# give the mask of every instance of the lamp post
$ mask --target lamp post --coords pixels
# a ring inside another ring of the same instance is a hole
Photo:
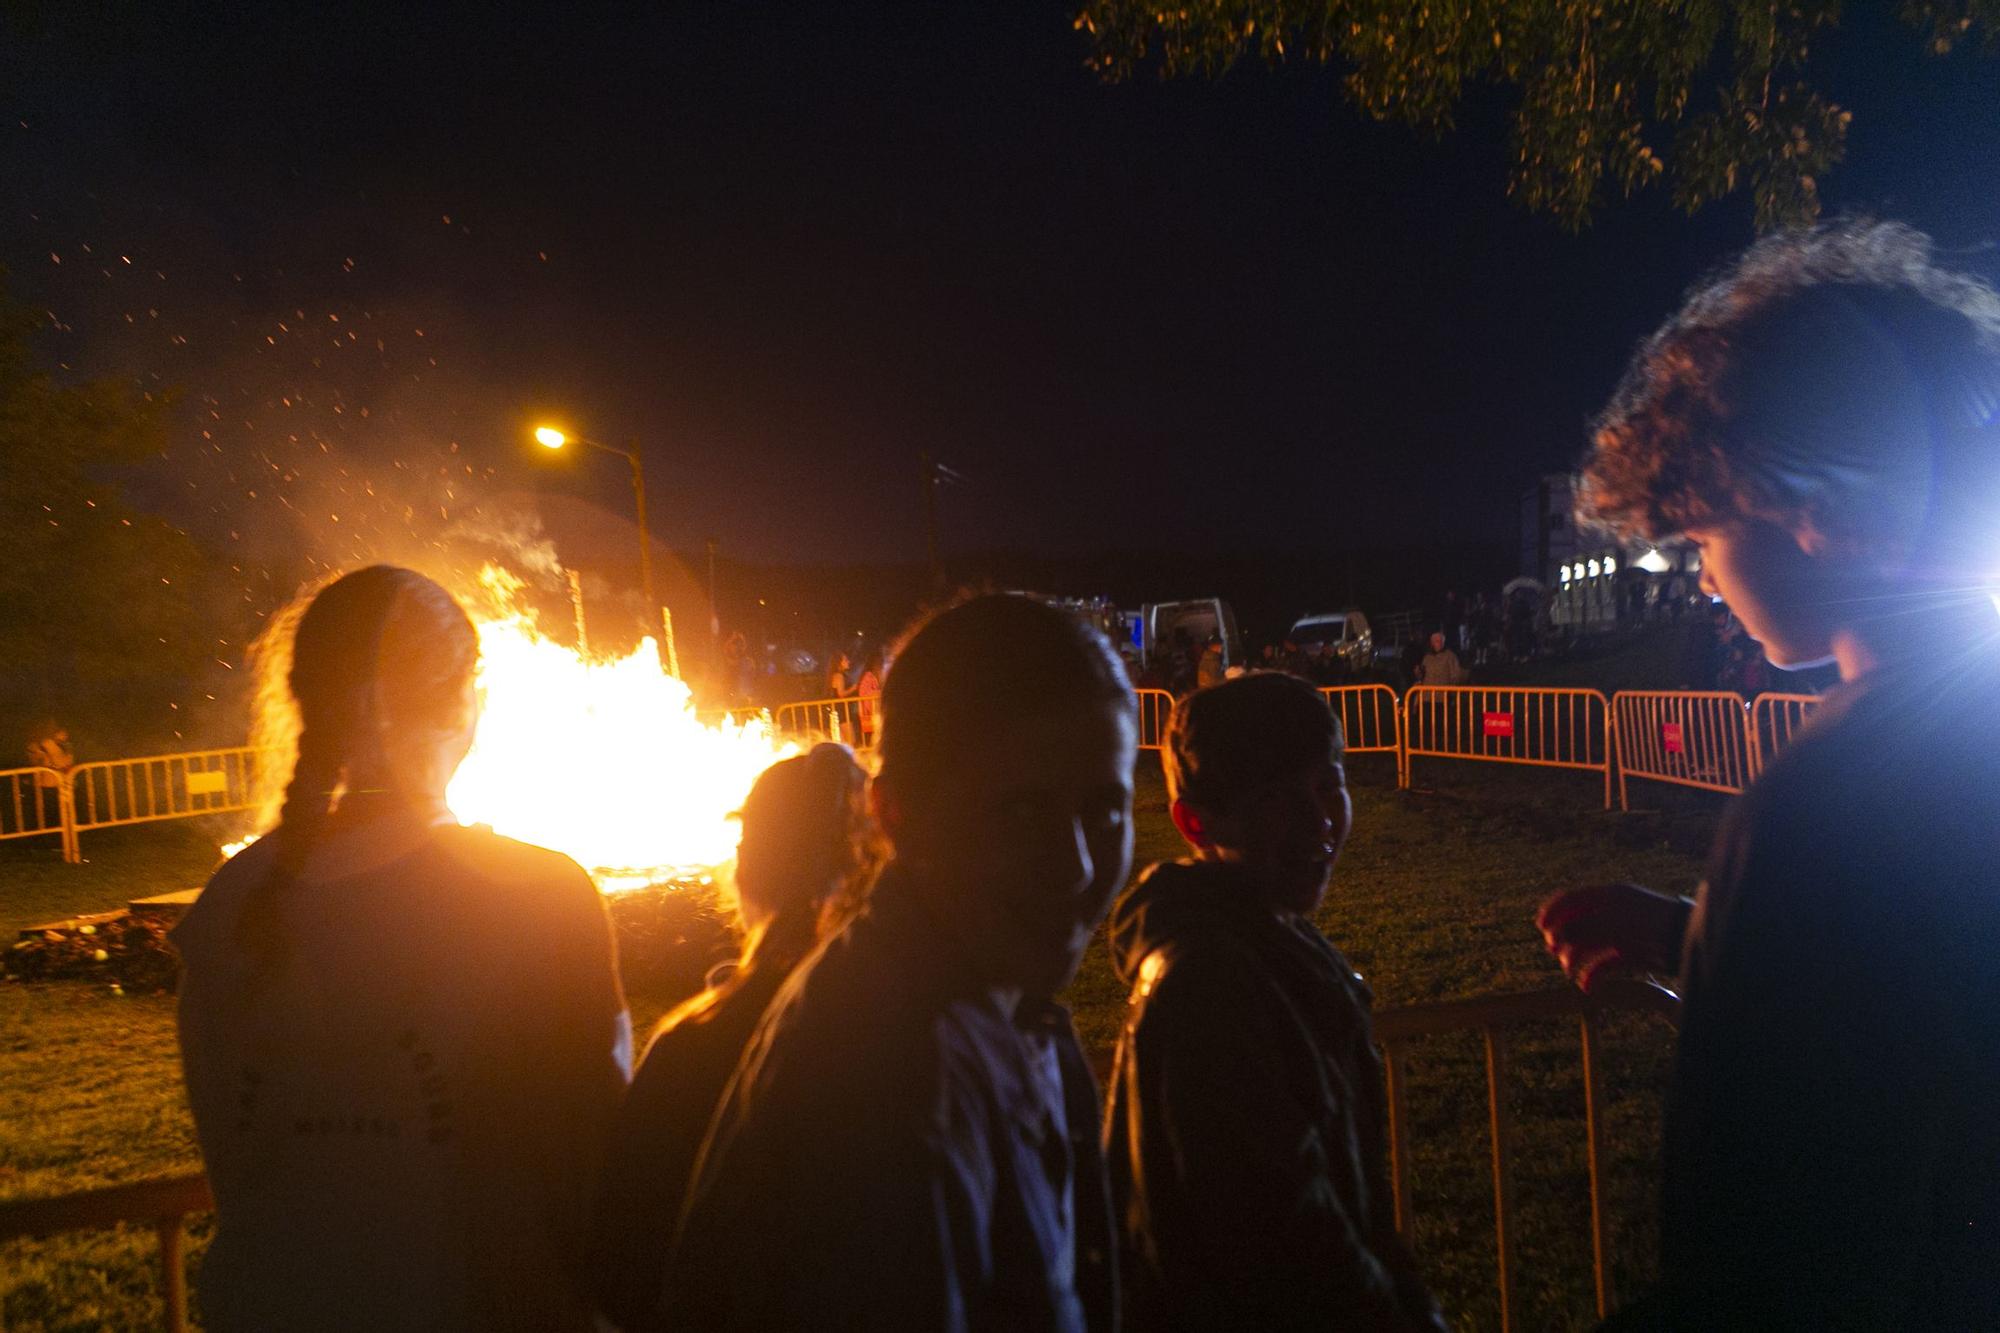
[[[559,450],[572,443],[583,445],[604,452],[625,457],[630,465],[640,544],[640,570],[643,593],[651,616],[661,614],[663,609],[655,591],[652,574],[642,463],[636,440],[627,449],[610,446],[587,438],[571,436],[552,426],[540,426],[533,431],[536,441],[550,450]],[[661,640],[661,652],[665,652],[665,639]]]

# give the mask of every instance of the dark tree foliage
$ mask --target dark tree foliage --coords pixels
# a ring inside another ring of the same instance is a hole
[[[0,734],[0,769],[18,764],[22,738],[14,734],[38,713],[57,717],[77,732],[80,744],[110,728],[129,726],[142,709],[165,710],[166,702],[208,657],[190,602],[204,566],[194,541],[161,519],[138,511],[125,500],[118,484],[121,473],[158,455],[164,444],[168,403],[109,381],[67,384],[37,365],[32,349],[37,318],[0,292],[0,528],[7,536],[0,562]]]
[[[1840,0],[1747,3],[1743,0],[1184,0],[1086,0],[1075,24],[1092,40],[1091,66],[1115,81],[1155,65],[1165,76],[1218,75],[1245,59],[1310,61],[1341,68],[1348,98],[1369,116],[1442,133],[1468,91],[1486,84],[1515,93],[1510,192],[1524,205],[1580,229],[1612,190],[1622,197],[1660,182],[1688,212],[1743,188],[1751,191],[1758,229],[1809,223],[1819,214],[1818,181],[1842,159],[1850,114],[1815,91],[1807,79],[1814,38],[1840,20]],[[1899,12],[1936,56],[1971,42],[1991,53],[2000,42],[2000,0],[1905,0]]]

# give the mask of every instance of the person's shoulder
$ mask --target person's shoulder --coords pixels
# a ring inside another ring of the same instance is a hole
[[[942,994],[876,953],[865,933],[838,935],[795,971],[769,1005],[746,1059],[764,1096],[791,1103],[808,1102],[844,1118],[949,1135],[990,1104],[997,1084],[1005,1081],[1011,1032],[997,1009],[974,996],[954,997]]]
[[[1227,1014],[1259,1011],[1279,998],[1270,962],[1252,943],[1233,931],[1219,931],[1185,932],[1154,949],[1141,963],[1133,997],[1136,1008],[1135,1020],[1141,1029],[1191,1019],[1210,1021]]]
[[[489,826],[441,826],[434,845],[453,878],[487,897],[487,914],[511,914],[525,922],[582,924],[595,931],[606,916],[602,897],[588,873],[572,858],[560,852],[497,834]]]
[[[488,825],[449,825],[439,828],[438,844],[445,854],[470,872],[502,884],[564,887],[576,892],[592,884],[588,873],[571,857],[554,849],[527,843],[497,833]]]
[[[239,915],[245,896],[255,890],[270,875],[275,854],[275,842],[268,837],[254,842],[218,866],[194,902],[170,931],[170,937],[184,959],[197,955]]]

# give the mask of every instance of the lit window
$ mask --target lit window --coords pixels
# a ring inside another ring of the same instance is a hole
[[[1651,574],[1662,574],[1670,571],[1673,567],[1670,561],[1656,548],[1650,548],[1635,562],[1637,568]]]
[[[1608,575],[1615,573],[1617,567],[1617,563],[1614,557],[1607,555],[1603,562],[1603,572]]]
[[[1572,578],[1572,570],[1570,565],[1564,564],[1560,569],[1559,573],[1561,582],[1565,584],[1569,583]]]
[[[1587,572],[1590,577],[1597,577],[1600,573],[1600,565],[1599,560],[1592,559],[1587,562]]]

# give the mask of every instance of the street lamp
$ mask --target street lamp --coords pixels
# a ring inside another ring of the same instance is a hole
[[[659,614],[663,609],[655,592],[652,574],[642,464],[636,441],[628,448],[615,447],[582,437],[568,435],[555,427],[545,425],[536,428],[533,434],[537,442],[552,450],[559,450],[572,443],[623,457],[629,461],[635,501],[640,547],[640,571],[643,591],[650,614]],[[661,643],[662,652],[668,651],[664,637]]]

